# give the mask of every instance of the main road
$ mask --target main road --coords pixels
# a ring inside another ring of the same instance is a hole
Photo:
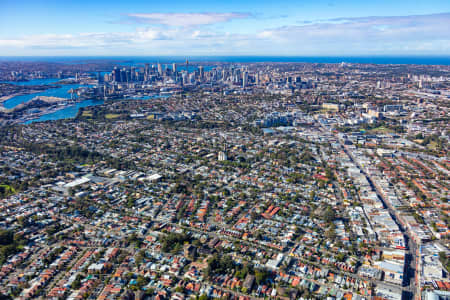
[[[404,276],[404,282],[405,286],[409,292],[409,294],[405,295],[405,298],[410,299],[420,299],[420,287],[416,283],[416,279],[418,270],[416,270],[416,261],[417,257],[416,255],[417,247],[407,230],[403,226],[399,221],[395,211],[388,200],[384,197],[383,193],[380,191],[379,186],[374,183],[374,181],[370,175],[366,173],[364,169],[353,156],[353,155],[346,146],[342,144],[338,138],[338,140],[345,152],[354,164],[357,166],[367,179],[370,185],[377,195],[381,200],[383,204],[388,210],[391,217],[397,224],[403,234],[406,238],[407,246],[407,253],[405,265]]]

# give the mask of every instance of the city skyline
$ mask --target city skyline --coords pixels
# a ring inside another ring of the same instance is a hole
[[[23,2],[0,1],[0,56],[25,56],[120,55],[171,55],[212,56],[216,55],[283,56],[372,56],[387,55],[406,56],[410,55],[437,56],[450,54],[450,36],[447,30],[450,25],[450,2],[434,0],[409,2],[403,1],[379,1],[370,4],[353,1],[342,1],[338,3],[327,1],[305,1],[299,4],[288,1],[273,3],[266,1],[253,1],[218,3],[211,4],[204,1],[192,1],[188,3],[174,1],[170,4],[135,1],[124,4],[108,1],[61,3],[55,1]]]

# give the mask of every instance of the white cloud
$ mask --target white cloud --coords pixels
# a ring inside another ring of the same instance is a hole
[[[165,21],[182,18],[174,23],[178,26],[160,26],[146,25],[127,32],[115,32],[68,34],[49,34],[25,36],[12,39],[0,39],[0,55],[170,55],[341,55],[416,55],[421,54],[448,55],[450,51],[450,35],[447,30],[450,26],[450,13],[430,15],[390,17],[373,17],[326,20],[276,28],[268,28],[249,34],[241,34],[237,32],[223,32],[202,26],[193,26],[201,24],[205,25],[232,17],[228,14],[199,14],[216,16],[188,20],[179,15],[193,16],[193,14],[171,14]]]
[[[229,21],[233,19],[239,19],[246,18],[251,15],[247,13],[136,13],[134,14],[127,14],[127,16],[133,20],[141,23],[156,24],[171,26],[177,26],[186,27],[204,25],[208,25],[212,24],[225,22]]]
[[[445,54],[450,52],[450,35],[448,31],[450,27],[450,13],[444,14],[388,17],[372,17],[341,19],[334,19],[327,21],[322,20],[312,24],[288,26],[266,30],[259,33],[258,37],[267,41],[282,45],[284,49],[295,53],[295,49],[311,55],[315,53],[328,55],[333,53],[337,55],[354,54],[422,54]]]

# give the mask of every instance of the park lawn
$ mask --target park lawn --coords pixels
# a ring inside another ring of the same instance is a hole
[[[83,111],[82,116],[85,117],[92,117],[93,115],[91,111]]]
[[[394,131],[390,129],[383,126],[382,126],[369,130],[370,133],[393,133]]]
[[[426,145],[427,148],[431,150],[436,150],[437,148],[437,142],[431,141],[430,143]]]
[[[114,119],[120,117],[120,114],[106,114],[105,117],[107,119]]]

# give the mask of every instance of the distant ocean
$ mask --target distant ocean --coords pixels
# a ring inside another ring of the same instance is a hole
[[[28,61],[68,63],[80,63],[106,61],[118,62],[131,65],[146,63],[154,63],[158,62],[163,63],[183,63],[187,59],[191,62],[218,62],[241,63],[272,62],[294,62],[317,63],[340,63],[344,62],[349,63],[378,64],[404,64],[427,65],[450,65],[450,56],[375,56],[371,57],[367,56],[342,57],[334,56],[320,56],[316,57],[310,56],[34,56],[12,57],[0,56],[0,61]]]

